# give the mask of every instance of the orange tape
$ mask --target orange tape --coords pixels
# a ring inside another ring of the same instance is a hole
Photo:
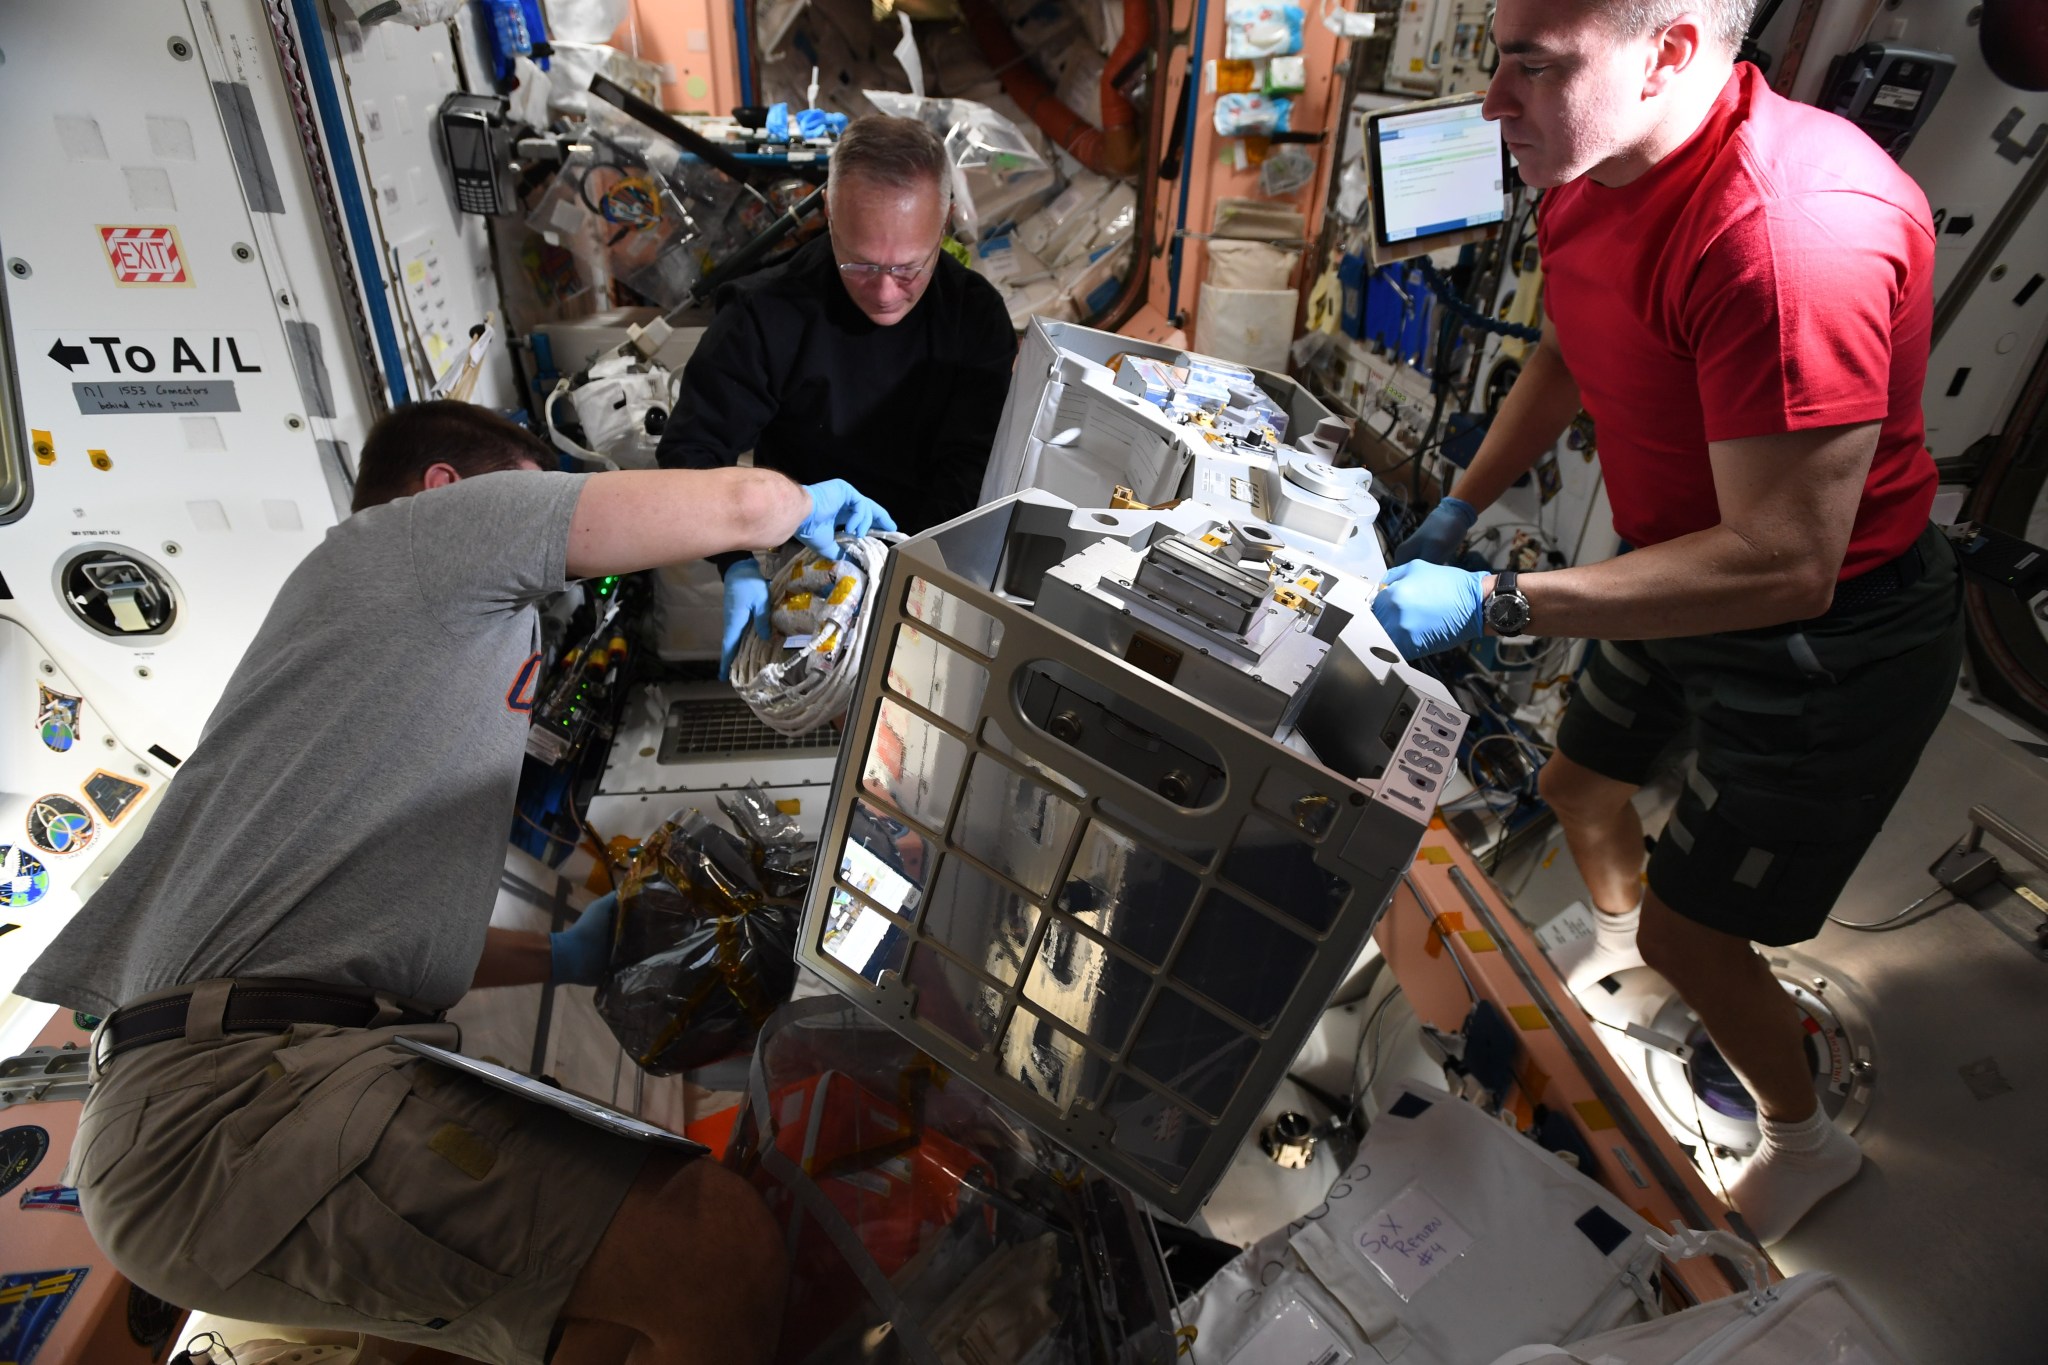
[[[1573,1106],[1589,1131],[1599,1131],[1616,1128],[1618,1125],[1605,1105],[1596,1098],[1574,1102]]]

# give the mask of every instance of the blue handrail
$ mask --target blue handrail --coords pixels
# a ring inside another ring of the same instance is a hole
[[[331,171],[356,259],[362,287],[393,407],[410,403],[409,386],[385,290],[384,279],[348,136],[350,125],[343,112],[315,0],[291,0],[305,56],[306,73],[313,90],[331,166]]]

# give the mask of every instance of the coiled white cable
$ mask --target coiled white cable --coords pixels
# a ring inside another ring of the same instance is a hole
[[[895,533],[879,532],[863,537],[840,536],[844,563],[855,569],[860,585],[852,600],[826,608],[817,630],[792,649],[780,630],[764,641],[751,628],[744,633],[729,670],[734,689],[759,719],[782,735],[804,735],[841,716],[850,706],[859,682],[869,619],[890,546],[906,538]],[[768,575],[771,611],[788,603],[795,579],[814,570],[818,556],[802,546],[783,554]]]

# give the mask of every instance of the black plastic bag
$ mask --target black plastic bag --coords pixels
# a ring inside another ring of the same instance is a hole
[[[782,814],[757,786],[720,803],[741,834],[717,826],[696,809],[669,820],[644,843],[621,886],[609,974],[596,993],[596,1008],[621,1045],[641,1067],[659,1076],[702,1066],[749,1047],[767,1015],[791,996],[796,976],[794,947],[815,849],[803,842],[795,819]]]

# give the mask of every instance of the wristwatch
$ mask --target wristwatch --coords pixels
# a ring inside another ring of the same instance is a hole
[[[1503,637],[1519,635],[1526,631],[1531,617],[1531,603],[1517,588],[1518,573],[1510,570],[1497,573],[1494,590],[1485,598],[1482,612],[1484,625],[1489,633]]]

